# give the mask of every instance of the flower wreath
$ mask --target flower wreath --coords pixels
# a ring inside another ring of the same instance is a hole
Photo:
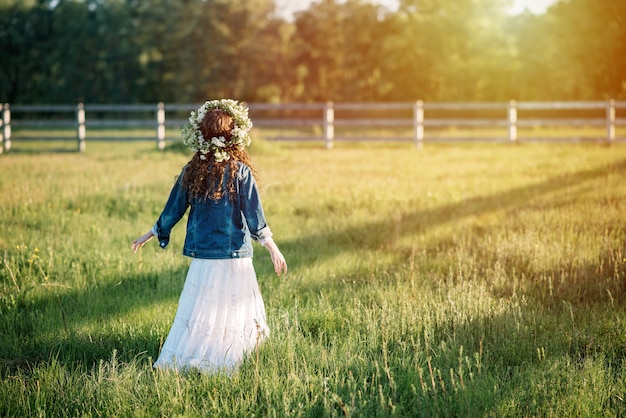
[[[248,109],[246,105],[230,99],[223,99],[219,100],[206,101],[197,111],[191,111],[191,115],[187,124],[182,129],[182,133],[183,143],[195,153],[200,152],[200,158],[206,160],[206,154],[213,153],[215,156],[215,161],[219,162],[230,159],[227,149],[234,147],[243,150],[245,146],[250,145],[251,140],[248,133],[252,126],[252,122],[248,116]],[[204,138],[200,129],[200,124],[208,111],[215,109],[221,109],[230,115],[234,122],[234,127],[231,132],[231,136],[228,141],[224,136],[213,137],[208,140]]]

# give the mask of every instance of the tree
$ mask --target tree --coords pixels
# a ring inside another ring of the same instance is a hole
[[[382,75],[386,51],[384,44],[387,25],[379,7],[357,0],[348,0],[342,3],[331,0],[323,0],[318,3],[313,3],[309,9],[297,14],[295,20],[295,32],[290,40],[291,64],[295,70],[295,78],[294,82],[297,87],[293,99],[301,101],[324,101],[328,100],[345,101],[378,100],[384,95],[388,89]]]
[[[444,2],[433,0],[402,0],[397,17],[397,29],[393,36],[393,42],[398,62],[393,80],[397,92],[403,99],[450,100],[500,100],[506,98],[506,94],[501,88],[511,74],[511,40],[504,27],[506,12],[504,3],[499,0],[448,0]]]
[[[32,8],[17,3],[0,13],[3,23],[0,30],[0,45],[10,58],[0,69],[1,74],[0,93],[2,100],[14,103],[64,103],[80,101],[97,102],[123,102],[134,101],[138,96],[135,79],[140,77],[137,46],[122,4],[113,2],[79,2],[66,0],[57,2],[39,1]]]
[[[48,78],[51,84],[46,95],[55,102],[132,102],[137,100],[138,93],[136,79],[141,77],[138,56],[140,49],[136,42],[132,27],[123,4],[112,2],[89,1],[85,3],[70,1],[61,1],[53,10],[51,16],[53,36],[47,58]]]
[[[129,3],[138,29],[142,49],[140,61],[144,68],[144,99],[149,101],[162,100],[180,102],[198,102],[210,97],[234,97],[244,100],[255,99],[264,86],[259,82],[269,82],[267,75],[272,70],[273,52],[279,40],[278,22],[270,18],[273,8],[270,0],[245,1],[241,0],[190,0],[183,2],[176,0],[133,0]]]
[[[0,49],[7,58],[0,68],[0,100],[13,103],[20,102],[40,102],[45,92],[45,77],[46,67],[45,58],[51,38],[50,9],[47,3],[40,0],[34,7],[27,7],[19,1],[7,6],[0,14]]]
[[[0,47],[3,52],[3,64],[0,68],[0,101],[13,103],[138,102],[199,102],[211,97],[231,97],[248,101],[414,101],[534,100],[620,98],[626,97],[626,2],[610,0],[561,0],[544,15],[507,16],[503,0],[401,0],[398,12],[390,12],[366,0],[319,0],[287,22],[276,17],[274,0],[0,0]]]
[[[569,78],[570,82],[565,85],[565,96],[573,99],[626,98],[626,2],[610,0],[570,0],[561,2],[549,10],[549,16],[554,22],[558,34],[557,43],[559,54],[558,70],[565,79]]]

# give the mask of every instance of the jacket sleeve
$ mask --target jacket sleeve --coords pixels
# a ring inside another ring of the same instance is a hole
[[[250,170],[246,165],[241,165],[238,175],[239,195],[240,206],[252,239],[256,241],[264,241],[272,237],[273,234],[267,224],[258,189],[255,179]]]
[[[187,192],[182,186],[182,182],[184,171],[184,169],[178,177],[171,191],[167,202],[153,229],[153,233],[158,237],[160,247],[164,249],[169,243],[171,230],[184,215],[189,205]]]

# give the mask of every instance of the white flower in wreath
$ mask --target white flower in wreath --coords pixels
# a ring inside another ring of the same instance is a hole
[[[197,111],[191,111],[189,121],[183,128],[181,132],[184,144],[194,152],[201,152],[200,159],[206,159],[206,154],[213,153],[217,162],[229,160],[230,156],[226,150],[232,147],[236,147],[241,150],[250,145],[251,139],[248,134],[253,125],[248,116],[248,108],[243,104],[231,99],[206,101]],[[228,141],[224,136],[214,137],[209,141],[204,138],[200,130],[200,124],[208,111],[214,109],[220,109],[229,114],[233,118],[234,126]]]
[[[226,147],[226,141],[225,137],[221,136],[219,137],[212,137],[211,140],[211,144],[216,146],[217,147],[221,148]]]
[[[230,155],[225,151],[215,151],[214,153],[215,157],[215,161],[218,162],[226,161],[230,159]]]

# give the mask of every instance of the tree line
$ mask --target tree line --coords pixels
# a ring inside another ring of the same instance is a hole
[[[0,101],[11,103],[127,103],[148,102],[193,103],[216,97],[230,97],[251,102],[317,102],[331,100],[339,102],[432,101],[579,100],[625,99],[626,95],[626,1],[606,0],[559,0],[544,14],[507,14],[507,0],[401,0],[397,11],[363,0],[318,0],[291,18],[280,17],[273,0],[0,0]]]

